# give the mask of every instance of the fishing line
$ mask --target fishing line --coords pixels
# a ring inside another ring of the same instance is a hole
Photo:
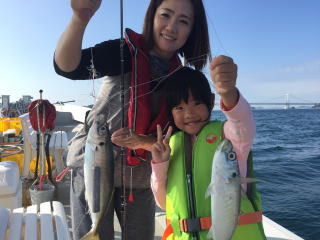
[[[90,63],[91,61],[90,67],[89,65],[88,69],[91,74],[90,77],[92,81],[92,94],[91,92],[93,99],[94,97],[94,102],[96,101],[95,84],[95,79],[99,77],[100,75],[100,73],[98,73],[94,65],[94,58],[93,54],[92,47],[90,48],[91,54],[91,58]]]
[[[183,60],[187,60],[186,62],[187,64],[192,63],[203,60],[205,60],[209,54],[202,54],[204,55],[200,55],[195,57],[185,59]]]
[[[131,89],[147,84],[149,84],[152,82],[157,82],[157,86],[159,85],[169,77],[177,71],[183,67],[183,66],[181,63],[179,66],[175,68],[172,72],[146,82],[135,85],[137,86],[132,87],[128,87],[128,89],[123,91],[124,93],[124,95],[131,91]],[[122,91],[120,90],[112,95],[108,98],[106,99],[106,103],[110,103],[110,101],[116,97],[117,97],[122,94]],[[139,98],[147,95],[153,93],[156,89],[156,87],[155,87],[150,91],[141,95],[139,95],[132,99],[134,99],[135,100]],[[200,58],[201,56],[197,57],[191,58],[196,60],[193,61],[189,61],[188,64],[192,63],[206,59],[206,57],[202,57],[201,59],[196,59],[196,58]],[[131,103],[129,101],[125,103],[124,106],[126,106]],[[119,107],[118,103],[113,106]],[[206,56],[207,54],[203,55],[202,56]]]
[[[129,87],[125,90],[123,90],[124,95],[131,91],[133,88],[145,85],[145,84],[149,84],[153,82],[161,82],[156,85],[158,85],[175,72],[182,68],[185,65],[181,64],[175,68],[172,72],[146,82],[138,84],[134,87]],[[92,56],[91,65],[87,68],[90,72],[90,80],[94,81],[96,77],[100,76],[99,72],[96,70],[93,64],[93,54]],[[197,57],[190,58],[186,59],[188,64],[193,63],[204,60],[207,58],[208,54],[204,54]],[[117,92],[108,97],[105,101],[108,103],[113,99],[121,95],[122,91],[121,90]],[[151,91],[143,95],[151,94],[156,88]],[[135,100],[143,96],[138,96],[133,99]],[[97,96],[93,96],[93,93],[89,95],[92,96],[96,99]],[[128,102],[123,106],[126,106],[130,103]],[[92,92],[95,93],[94,89],[93,88]],[[202,71],[202,72],[207,73],[206,71]],[[118,103],[116,106],[119,107]],[[94,83],[93,86],[94,87]]]
[[[216,36],[218,43],[223,51],[221,51],[227,53],[224,55],[229,56],[231,56],[225,48],[221,40],[214,24],[214,22],[211,18],[207,10],[206,12],[206,16],[209,21],[209,23],[213,26],[207,29],[211,30],[210,29],[212,28],[214,32],[214,36]],[[217,51],[216,55],[213,51],[213,56],[216,57],[218,56],[218,52],[220,51]],[[207,5],[206,3],[205,5]]]
[[[117,101],[113,105],[113,103],[111,100],[117,97],[121,94],[121,91],[119,91],[108,98],[106,104],[109,104],[109,109],[113,109],[114,114],[116,114],[120,111],[122,110]],[[156,81],[159,82],[158,85],[160,84],[167,78],[183,67],[183,66],[181,63],[179,66],[170,73],[157,78],[147,82],[139,84],[139,86],[152,82]],[[149,95],[147,94],[152,94],[155,90],[156,92],[156,88],[154,88],[148,92],[137,96],[133,98],[135,100],[142,97]],[[115,124],[121,124],[120,119],[118,118],[114,118],[113,120]],[[124,103],[123,107],[126,108],[130,103],[130,101],[128,101]],[[133,87],[129,87],[129,89],[124,91],[125,94],[129,92]],[[197,60],[188,62],[191,63],[202,60],[203,59],[199,59]],[[133,167],[131,166],[127,166],[131,168]],[[142,159],[142,160],[146,161],[143,159]]]

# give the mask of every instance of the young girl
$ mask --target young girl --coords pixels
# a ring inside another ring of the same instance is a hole
[[[170,127],[163,139],[161,127],[157,127],[158,138],[152,149],[152,166],[151,185],[157,204],[166,212],[167,226],[163,239],[206,239],[211,223],[210,198],[205,199],[205,191],[211,180],[211,169],[212,161],[215,150],[224,137],[231,140],[238,159],[241,176],[252,175],[252,169],[247,167],[247,160],[255,132],[255,125],[249,105],[239,92],[235,86],[236,80],[236,66],[232,67],[221,64],[221,56],[212,61],[210,68],[215,87],[221,98],[220,107],[228,119],[225,123],[218,121],[210,121],[210,115],[213,107],[214,97],[210,90],[209,84],[205,76],[199,71],[185,67],[171,75],[165,85],[165,97],[168,111],[174,127]],[[243,226],[237,226],[236,231],[232,239],[260,240],[265,239],[261,222],[260,201],[259,196],[255,189],[250,186],[250,193],[246,192],[252,201],[242,197],[241,203],[242,221]],[[170,138],[173,128],[177,132]],[[193,233],[189,229],[193,227]]]
[[[151,134],[156,132],[157,122],[164,128],[167,123],[164,106],[159,104],[162,89],[158,87],[163,77],[180,67],[179,54],[185,58],[187,64],[201,70],[210,57],[210,50],[206,17],[203,5],[201,0],[151,0],[145,18],[142,34],[138,34],[129,29],[125,31],[126,44],[124,44],[125,102],[125,123],[128,128],[121,128],[120,76],[121,76],[120,57],[120,39],[106,41],[87,49],[81,49],[82,41],[86,27],[90,19],[99,8],[101,0],[70,0],[73,14],[70,22],[60,39],[55,52],[54,63],[56,72],[65,77],[76,80],[88,79],[93,75],[97,77],[106,77],[103,82],[94,106],[87,118],[86,125],[78,132],[69,149],[67,160],[68,166],[73,168],[72,172],[71,205],[72,223],[74,239],[78,239],[90,230],[91,220],[86,207],[86,202],[84,198],[83,163],[83,155],[87,133],[96,115],[104,114],[110,128],[113,143],[129,149],[126,156],[126,174],[121,179],[121,163],[120,148],[115,147],[115,183],[114,206],[105,216],[98,229],[101,239],[113,239],[114,232],[113,225],[115,210],[121,223],[120,213],[121,209],[121,188],[123,183],[127,188],[126,196],[133,192],[134,200],[127,203],[126,212],[126,230],[128,239],[132,240],[139,239],[150,240],[154,238],[154,221],[155,205],[153,196],[150,186],[150,177],[151,173],[150,158],[146,151],[151,149],[152,144],[157,140]]]

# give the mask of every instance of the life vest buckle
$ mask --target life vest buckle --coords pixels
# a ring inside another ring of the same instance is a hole
[[[186,232],[191,233],[198,232],[203,229],[201,229],[200,218],[189,218],[185,219],[181,219],[179,222],[181,232]]]

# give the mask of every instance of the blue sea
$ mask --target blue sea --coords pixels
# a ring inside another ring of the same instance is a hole
[[[265,181],[257,184],[262,196],[263,206],[263,213],[274,221],[298,235],[306,240],[316,240],[320,239],[320,109],[293,109],[285,110],[281,109],[273,110],[253,110],[253,114],[257,125],[257,131],[253,147],[254,166],[257,177]],[[213,111],[213,118],[222,120],[225,119],[221,111]]]

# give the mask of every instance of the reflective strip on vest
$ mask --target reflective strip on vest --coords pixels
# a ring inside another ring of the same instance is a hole
[[[260,222],[262,222],[262,213],[261,211],[258,211],[254,212],[240,215],[238,221],[238,225],[243,225],[254,224]],[[199,221],[199,225],[200,229],[197,231],[208,230],[212,226],[211,221],[211,217],[202,217],[197,219]],[[188,219],[181,219],[180,221],[179,219],[180,231],[183,232],[189,232],[187,223]],[[170,220],[166,219],[166,223],[167,225],[164,236],[168,236],[173,233],[173,229],[171,225]]]

